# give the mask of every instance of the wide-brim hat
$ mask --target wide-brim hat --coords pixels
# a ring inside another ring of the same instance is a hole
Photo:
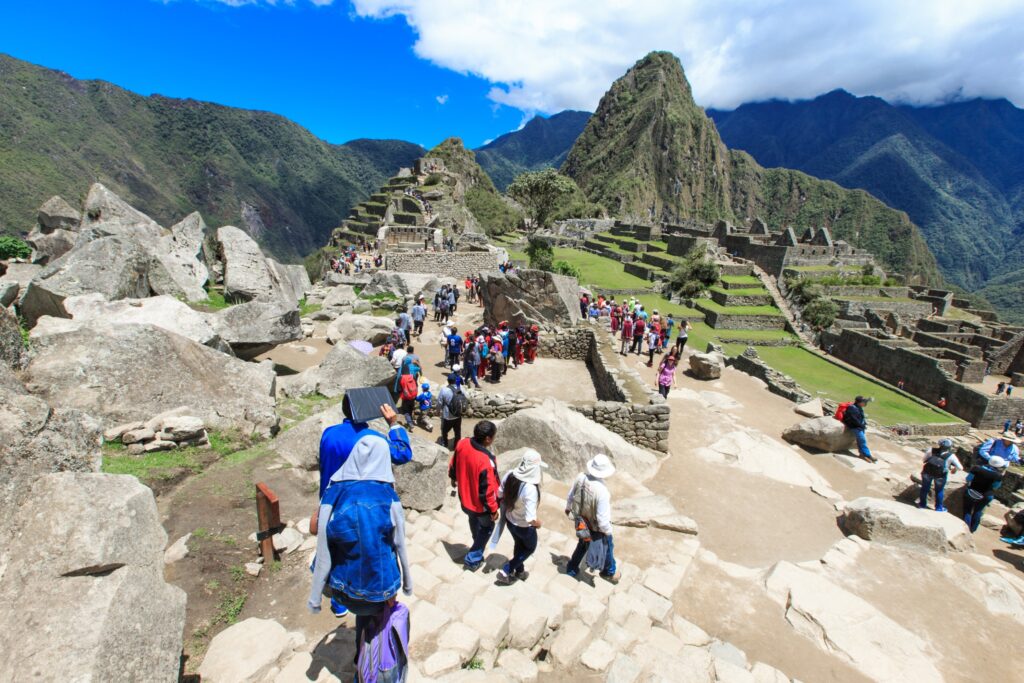
[[[542,457],[536,450],[530,449],[526,449],[523,454],[521,460],[513,471],[513,475],[522,482],[530,484],[540,484],[542,477],[542,470],[548,468],[548,465],[542,461]]]
[[[1014,434],[1010,432],[1003,432],[999,438],[1005,441],[1007,441],[1013,444],[1020,444],[1020,439]]]
[[[616,469],[609,458],[603,454],[598,454],[589,461],[586,466],[587,472],[592,476],[603,479],[611,476],[615,473]]]

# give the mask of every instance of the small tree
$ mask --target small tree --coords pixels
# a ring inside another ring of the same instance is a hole
[[[554,254],[552,246],[547,240],[535,236],[531,236],[528,241],[529,242],[526,253],[529,258],[530,267],[538,270],[549,271],[553,270],[553,262]]]
[[[823,297],[819,297],[811,300],[804,308],[802,314],[804,320],[814,328],[819,331],[827,328],[831,326],[839,312],[837,304],[830,299]]]
[[[705,253],[701,253],[697,250],[693,250],[685,257],[683,261],[673,269],[670,275],[670,287],[686,298],[698,297],[719,280],[719,266],[709,259]]]
[[[7,235],[4,235],[0,237],[0,259],[21,258],[26,258],[30,257],[32,250],[28,244],[19,238]]]
[[[573,194],[576,188],[572,180],[551,168],[540,171],[522,173],[508,186],[507,193],[525,207],[529,213],[535,228],[548,227],[555,210],[563,198]]]
[[[559,260],[553,262],[552,271],[559,274],[576,278],[578,281],[581,277],[581,272],[578,267],[564,260]]]

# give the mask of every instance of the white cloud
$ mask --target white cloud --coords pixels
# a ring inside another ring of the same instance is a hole
[[[445,105],[449,98],[449,94],[442,94],[444,95],[439,95],[435,97],[436,101],[441,105]]]
[[[640,3],[623,0],[497,0],[353,0],[356,15],[366,18],[403,17],[416,33],[415,54],[442,67],[491,81],[490,99],[524,111],[553,113],[568,108],[592,110],[610,83],[650,50],[669,50],[680,57],[699,103],[708,107],[733,107],[743,102],[771,98],[807,98],[841,87],[857,94],[874,94],[893,100],[928,103],[955,97],[1002,96],[1024,106],[1024,3],[1019,0],[849,0],[835,3],[818,0],[646,0]]]

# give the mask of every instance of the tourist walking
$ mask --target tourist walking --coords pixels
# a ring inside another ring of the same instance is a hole
[[[463,345],[463,339],[458,333],[458,329],[453,326],[446,342],[447,352],[445,363],[446,367],[451,367],[457,364],[462,353]]]
[[[953,442],[949,439],[942,439],[937,446],[924,451],[923,466],[921,474],[922,484],[919,498],[918,507],[923,509],[927,508],[927,501],[930,490],[934,483],[935,497],[935,510],[939,512],[945,512],[944,501],[944,488],[947,482],[948,475],[964,468],[953,451]]]
[[[997,455],[993,455],[985,462],[974,465],[967,476],[968,486],[964,489],[963,508],[964,519],[973,534],[981,523],[984,510],[994,497],[994,491],[1001,486],[1005,468],[1008,464],[1003,458]]]
[[[313,580],[308,605],[311,611],[318,613],[326,586],[330,582],[331,612],[340,617],[351,611],[356,614],[356,630],[360,627],[359,617],[378,613],[383,609],[381,602],[394,597],[398,589],[398,563],[400,559],[404,593],[412,594],[413,584],[404,548],[404,514],[393,487],[395,477],[390,466],[406,464],[414,458],[408,432],[396,424],[398,418],[388,405],[381,405],[381,415],[389,426],[387,436],[371,429],[367,423],[353,421],[351,404],[347,393],[341,402],[342,422],[325,430],[319,446],[319,492],[321,500],[309,521],[309,530],[316,535],[316,554],[313,567]],[[330,544],[335,510],[350,511],[352,505],[363,503],[374,506],[374,521],[382,532],[371,542],[360,536],[359,543],[367,541],[371,546],[349,550]],[[353,582],[353,566],[360,552],[367,552],[381,558],[383,571],[367,583]]]
[[[1011,432],[1007,430],[1001,433],[999,437],[986,440],[978,449],[978,456],[983,461],[987,461],[993,456],[998,456],[1007,462],[1012,464],[1016,464],[1020,462],[1019,446],[1020,440]]]
[[[566,567],[567,576],[577,577],[584,557],[588,555],[588,565],[599,570],[601,577],[612,583],[618,583],[619,577],[616,567],[611,520],[611,497],[604,480],[615,474],[615,468],[607,456],[599,453],[587,463],[585,472],[578,475],[568,495],[565,513],[573,519],[578,540],[577,545]],[[592,558],[590,550],[597,550]],[[595,542],[599,547],[590,548]]]
[[[495,458],[489,449],[496,435],[496,426],[490,420],[483,420],[474,427],[473,437],[460,440],[457,444],[449,465],[449,477],[456,488],[462,510],[467,516],[471,537],[471,545],[463,560],[464,568],[469,571],[475,571],[482,566],[485,547],[492,533],[499,514],[497,498],[498,482]]]
[[[690,329],[690,325],[687,319],[682,319],[679,325],[679,329],[675,343],[675,352],[677,357],[681,358],[683,354],[683,350],[688,340],[688,332]]]
[[[411,315],[413,323],[413,334],[418,337],[422,335],[423,327],[426,315],[426,308],[423,304],[423,299],[421,295],[412,309]]]
[[[656,352],[658,352],[660,348],[660,331],[657,323],[652,323],[649,327],[647,338],[649,358],[647,364],[648,368],[653,366],[653,358]]]
[[[471,340],[464,342],[463,365],[463,375],[467,383],[471,381],[476,388],[480,387],[477,377],[478,368],[481,361],[478,345]]]
[[[492,340],[489,355],[489,361],[491,369],[491,377],[490,381],[493,383],[500,383],[503,372],[504,366],[503,346],[499,335],[495,335]]]
[[[645,338],[645,333],[646,325],[645,320],[638,315],[634,317],[633,326],[633,338],[631,351],[637,355],[640,355],[642,351],[642,345]]]
[[[674,387],[676,383],[676,379],[677,359],[674,351],[668,354],[661,362],[658,369],[657,378],[658,391],[662,397],[668,398],[670,388]]]
[[[873,399],[856,395],[854,402],[846,405],[842,418],[843,423],[855,436],[860,456],[871,462],[877,461],[871,453],[866,440],[866,433],[867,422],[864,407]]]
[[[538,539],[537,531],[542,525],[537,516],[542,470],[548,468],[536,450],[526,449],[520,461],[514,469],[505,474],[498,491],[501,515],[497,528],[491,538],[490,549],[494,549],[500,537],[502,528],[507,528],[513,539],[513,553],[511,559],[498,571],[497,583],[507,585],[518,579],[523,580],[529,577],[523,563],[536,551]]]
[[[628,315],[624,319],[622,325],[620,355],[626,355],[632,342],[633,328],[633,317]]]
[[[448,377],[448,385],[442,389],[438,397],[438,402],[441,409],[441,444],[448,449],[450,443],[453,448],[461,439],[461,428],[462,418],[468,401],[459,384],[459,379],[456,373],[450,373]],[[454,439],[450,441],[447,434],[454,431]]]

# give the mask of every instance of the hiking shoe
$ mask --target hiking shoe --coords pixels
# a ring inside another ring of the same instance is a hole
[[[575,578],[579,577],[578,576],[579,571],[577,570],[570,569],[566,569],[566,575]]]
[[[940,512],[947,512],[947,508],[943,506],[940,506],[935,508],[935,511]]]
[[[484,564],[483,559],[475,563],[471,563],[463,562],[463,569],[470,572],[475,572],[481,568]]]
[[[331,608],[332,614],[337,618],[343,618],[349,614],[349,610],[341,605],[337,610],[333,604]]]
[[[621,578],[621,572],[617,572],[614,574],[606,574],[602,573],[600,577],[614,585],[618,584]]]
[[[520,570],[519,572],[515,572],[512,576],[516,579],[522,581],[526,581],[529,577],[529,572],[525,570]]]
[[[499,585],[510,585],[514,582],[515,578],[511,575],[507,573],[503,568],[497,571],[496,582]]]

